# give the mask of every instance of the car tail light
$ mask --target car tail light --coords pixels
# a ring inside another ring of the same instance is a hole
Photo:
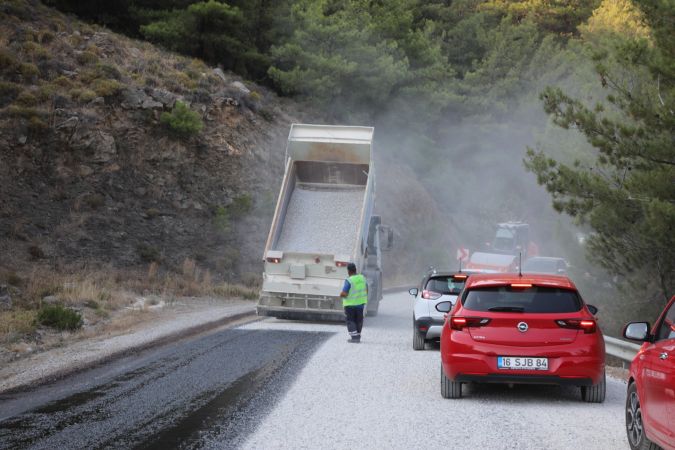
[[[348,264],[348,262],[342,261],[336,261],[335,264],[338,267],[346,267]]]
[[[557,325],[563,328],[583,330],[585,334],[590,334],[595,332],[597,328],[596,322],[594,320],[584,319],[565,319],[561,320],[556,320]]]
[[[474,317],[450,317],[450,325],[452,329],[457,330],[461,330],[466,327],[478,327],[488,325],[491,319],[486,318]]]
[[[528,289],[532,287],[532,284],[530,283],[511,283],[511,288],[520,289]]]
[[[453,276],[453,279],[458,280],[464,280],[468,278],[468,275],[462,274],[457,274]]]
[[[427,299],[434,300],[440,298],[442,294],[433,291],[427,290],[423,290],[422,294],[422,298]]]
[[[281,262],[281,258],[275,257],[267,257],[266,259],[268,263],[273,263],[277,264]]]

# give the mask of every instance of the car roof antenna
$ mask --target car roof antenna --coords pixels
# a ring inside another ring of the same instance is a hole
[[[459,273],[463,272],[462,271],[462,261],[460,258],[459,263]]]
[[[518,268],[519,272],[519,277],[522,277],[522,252],[519,252],[519,264]]]

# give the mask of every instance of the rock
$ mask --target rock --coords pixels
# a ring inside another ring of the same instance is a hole
[[[18,138],[18,142],[22,145],[26,144],[27,140],[27,136],[23,135],[22,135]]]
[[[91,102],[92,105],[104,105],[105,103],[105,99],[102,97],[95,97]]]
[[[42,303],[46,304],[51,305],[58,303],[59,301],[58,297],[53,295],[49,295],[42,298]]]
[[[78,174],[82,177],[86,177],[92,174],[93,174],[94,170],[90,167],[85,165],[80,165],[79,167]]]
[[[142,187],[137,187],[139,188],[134,189],[134,193],[138,196],[140,197],[144,197],[145,196],[147,192],[146,188]]]
[[[105,167],[103,170],[104,173],[111,173],[119,171],[121,168],[116,162]]]
[[[78,74],[78,72],[77,71],[73,71],[62,69],[61,72],[64,75],[71,78],[75,78]]]
[[[5,285],[0,285],[0,310],[5,309],[11,309],[12,305],[12,299],[7,286]]]
[[[223,82],[227,82],[226,76],[225,75],[221,68],[215,68],[213,71],[214,74],[220,78]]]
[[[66,120],[55,125],[56,130],[57,129],[62,129],[71,130],[75,128],[78,124],[80,119],[76,116],[72,116],[67,119]]]
[[[113,136],[105,132],[99,131],[94,138],[91,146],[94,151],[94,155],[93,162],[105,163],[108,162],[117,155],[117,152],[115,140]]]
[[[251,91],[241,82],[239,81],[235,81],[230,84],[231,87],[246,95],[250,94]]]
[[[133,47],[132,46],[129,50],[130,55],[134,58],[139,58],[142,56],[142,52],[137,48]]]
[[[160,102],[156,101],[152,99],[147,99],[142,102],[141,107],[143,109],[162,109],[164,105]]]
[[[149,98],[142,89],[137,89],[127,88],[122,90],[121,95],[122,99],[121,104],[122,108],[127,109],[131,109],[140,107],[144,101],[149,100]]]
[[[162,103],[165,107],[169,108],[173,108],[176,101],[177,97],[176,95],[168,91],[161,89],[152,89],[150,92],[150,96],[155,100]]]

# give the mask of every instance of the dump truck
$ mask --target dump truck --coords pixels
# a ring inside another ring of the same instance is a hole
[[[335,321],[345,320],[340,295],[346,277],[348,263],[353,262],[367,279],[368,295],[367,315],[376,316],[382,295],[382,251],[392,247],[392,229],[382,225],[380,217],[374,214],[375,175],[372,151],[373,127],[292,124],[287,142],[285,171],[263,257],[264,267],[262,287],[257,307],[257,315],[288,319]]]
[[[466,269],[487,272],[517,272],[519,269],[520,259],[525,260],[527,257],[537,255],[538,249],[535,243],[529,240],[529,224],[521,222],[504,222],[498,224],[493,242],[486,244],[488,249],[481,252],[474,252],[466,265]]]

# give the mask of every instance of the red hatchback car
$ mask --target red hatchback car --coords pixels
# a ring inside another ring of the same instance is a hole
[[[606,388],[605,377],[605,347],[603,337],[595,318],[596,308],[585,304],[573,283],[566,276],[523,274],[480,274],[470,276],[458,301],[446,319],[441,336],[441,393],[444,398],[459,398],[462,394],[462,384],[469,382],[572,385],[580,387],[583,401],[600,403],[604,401]],[[448,313],[450,306],[438,304],[437,309]]]
[[[632,449],[656,449],[656,444],[666,449],[675,450],[675,295],[668,304],[651,331],[647,322],[634,322],[627,324],[624,330],[624,337],[644,342],[631,364],[626,404],[626,426],[629,443]]]

